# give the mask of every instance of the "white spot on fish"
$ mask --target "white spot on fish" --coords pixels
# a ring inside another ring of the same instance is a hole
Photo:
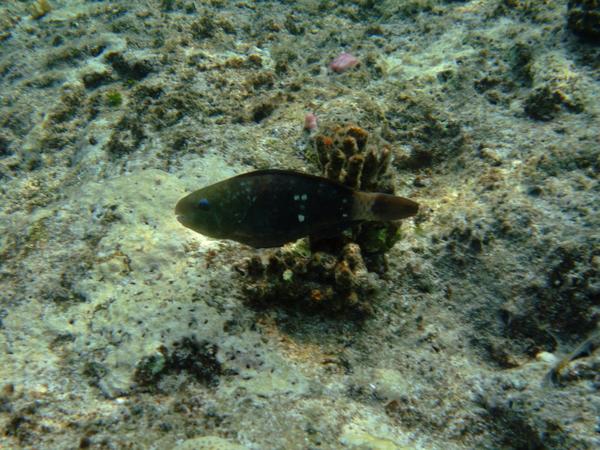
[[[300,197],[299,195],[294,195],[294,200],[297,201],[301,198]]]
[[[301,199],[303,201],[305,201],[307,198],[307,194],[302,194]]]
[[[347,216],[348,218],[348,214],[344,213],[343,212],[342,217],[346,218]]]
[[[303,222],[305,220],[305,216],[301,214],[298,214],[298,220],[299,222]]]

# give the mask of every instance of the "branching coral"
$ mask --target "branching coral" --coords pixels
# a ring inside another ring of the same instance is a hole
[[[238,268],[244,275],[246,295],[254,305],[264,307],[276,304],[307,310],[346,315],[357,318],[363,318],[372,311],[372,298],[378,286],[376,272],[381,273],[385,271],[385,254],[399,238],[399,223],[367,222],[338,232],[333,235],[313,236],[277,250],[263,260],[259,255],[243,262]],[[391,178],[388,172],[391,156],[391,149],[378,139],[371,140],[367,131],[355,125],[325,125],[320,133],[314,136],[310,142],[325,176],[358,190],[393,193]]]
[[[325,252],[308,252],[302,242],[293,246],[285,247],[270,254],[264,263],[260,256],[255,256],[242,264],[241,268],[244,272],[246,281],[245,291],[252,303],[258,307],[265,307],[275,304],[304,310],[347,315],[358,319],[370,313],[371,309],[368,299],[375,291],[377,286],[375,277],[367,271],[358,246],[352,243],[346,244],[338,255]]]
[[[354,125],[340,126],[325,126],[323,133],[314,137],[314,147],[323,170],[327,177],[341,182],[355,189],[388,193],[393,193],[393,187],[388,171],[391,159],[391,149],[383,142],[370,143],[369,134],[366,130]],[[398,239],[399,223],[369,222],[357,226],[350,230],[350,241],[356,242],[367,259],[367,264],[371,270],[383,271],[383,254],[390,249]],[[311,249],[317,249],[322,248],[322,237],[314,235],[311,239]],[[333,238],[334,248],[338,248],[349,239],[343,235]],[[327,239],[330,248],[332,243],[332,239]]]

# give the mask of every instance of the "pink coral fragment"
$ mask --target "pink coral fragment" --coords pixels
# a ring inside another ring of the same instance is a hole
[[[304,122],[304,129],[310,131],[315,130],[317,127],[317,116],[313,113],[308,113],[305,115]]]
[[[360,61],[356,57],[351,54],[346,52],[343,52],[333,60],[330,65],[331,70],[337,73],[341,73],[358,65]]]

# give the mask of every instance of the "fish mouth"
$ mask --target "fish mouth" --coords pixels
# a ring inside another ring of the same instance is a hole
[[[185,200],[185,198],[183,198],[178,201],[175,207],[174,213],[175,211],[176,218],[182,225],[186,226],[187,221],[186,219],[186,215],[184,211],[185,207],[183,200]]]
[[[176,218],[178,222],[187,227],[189,227],[189,224],[190,222],[187,216],[179,211],[180,212],[176,212]]]
[[[176,203],[175,210],[174,208],[175,215],[179,216],[182,215],[183,211],[182,212],[183,207],[182,202],[183,199],[181,199]]]
[[[177,221],[186,228],[194,230],[194,226],[193,222],[189,219],[189,217],[183,214],[177,214],[176,217]]]

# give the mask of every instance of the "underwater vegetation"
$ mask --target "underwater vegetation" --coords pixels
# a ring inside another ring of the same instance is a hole
[[[117,107],[121,105],[123,101],[122,96],[120,92],[116,90],[111,90],[106,93],[106,101],[107,105],[113,107]]]

